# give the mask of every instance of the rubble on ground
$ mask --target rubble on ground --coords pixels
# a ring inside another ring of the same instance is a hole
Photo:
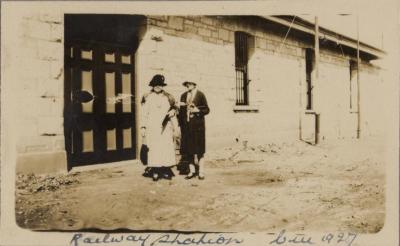
[[[24,190],[32,193],[54,191],[59,189],[64,186],[67,186],[80,183],[77,177],[77,172],[69,175],[36,175],[31,173],[29,174],[20,174],[17,176],[16,187],[19,190]]]
[[[342,141],[335,143],[322,143],[316,146],[301,142],[272,144],[250,143],[245,147],[241,143],[222,149],[208,149],[206,156],[206,179],[202,181],[196,179],[186,180],[184,175],[177,175],[170,181],[163,180],[156,182],[141,177],[144,167],[140,164],[129,164],[116,168],[108,168],[83,171],[79,174],[50,178],[34,176],[18,176],[15,210],[17,224],[23,228],[37,230],[75,230],[91,228],[107,230],[118,228],[126,228],[138,230],[202,230],[225,231],[265,231],[286,228],[293,230],[345,230],[357,233],[377,233],[383,226],[386,213],[385,206],[386,156],[382,154],[383,142],[361,140],[356,143],[352,141]],[[60,190],[46,192],[46,182],[51,183],[62,177],[68,179],[77,178],[81,181],[79,185],[71,184],[61,184],[55,187]],[[259,158],[262,162],[247,162]],[[29,193],[29,189],[40,191]],[[196,223],[193,223],[194,214]]]
[[[302,142],[297,142],[295,143],[273,143],[253,145],[246,143],[242,145],[236,145],[236,146],[208,151],[207,156],[207,161],[212,164],[217,162],[221,164],[221,161],[227,164],[254,163],[261,162],[271,157],[288,154],[291,155],[300,156],[312,147]]]

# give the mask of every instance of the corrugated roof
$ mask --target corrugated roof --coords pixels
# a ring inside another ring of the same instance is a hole
[[[298,16],[282,15],[277,16],[260,16],[265,19],[282,25],[287,26],[299,31],[313,35],[315,35],[315,24]],[[353,49],[357,49],[357,40],[355,39],[324,27],[319,26],[319,35],[321,39],[329,40],[348,47]],[[375,58],[381,58],[385,53],[384,51],[371,45],[367,44],[361,41],[359,43],[360,52],[366,53]]]

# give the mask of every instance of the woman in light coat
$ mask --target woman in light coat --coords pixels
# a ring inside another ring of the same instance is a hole
[[[144,95],[141,102],[142,108],[142,115],[141,134],[145,143],[149,147],[148,156],[148,166],[146,169],[144,176],[151,176],[155,182],[161,178],[171,179],[174,175],[171,169],[172,166],[176,165],[174,135],[179,132],[176,116],[176,109],[174,97],[163,90],[166,85],[164,76],[158,74],[153,77],[149,84],[152,88],[150,92]]]

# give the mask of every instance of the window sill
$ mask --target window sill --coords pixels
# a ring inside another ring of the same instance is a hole
[[[250,105],[236,105],[233,107],[233,111],[236,113],[245,112],[249,112],[258,113],[259,111],[259,110],[258,106]]]

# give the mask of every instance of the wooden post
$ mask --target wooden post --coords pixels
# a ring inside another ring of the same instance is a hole
[[[357,139],[359,139],[361,135],[361,126],[360,101],[360,61],[359,42],[359,17],[357,14]]]
[[[313,85],[314,83],[314,89],[316,84],[317,85],[317,89],[319,85],[318,80],[319,82],[319,60],[320,56],[319,49],[319,27],[318,18],[319,17],[315,16],[315,42],[314,63],[315,75]],[[316,116],[315,123],[315,143],[316,145],[319,141],[319,114],[320,113],[316,112],[314,116],[315,118]],[[313,104],[313,109],[317,111],[320,110],[314,105]],[[315,104],[314,102],[316,101],[314,96],[315,96],[315,92],[314,94],[312,102]],[[317,90],[318,93],[318,89]]]
[[[315,16],[315,82],[318,82],[319,72],[319,60],[320,56],[319,47],[319,27],[318,18],[319,17]]]

